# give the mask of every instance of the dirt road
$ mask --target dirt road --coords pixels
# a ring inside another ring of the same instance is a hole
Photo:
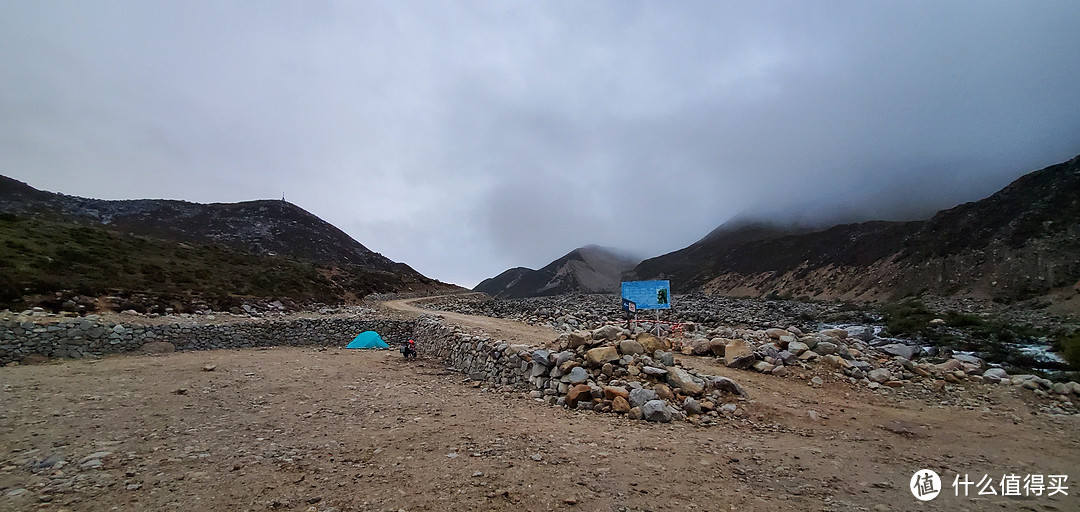
[[[738,410],[719,426],[704,428],[685,423],[663,425],[631,421],[620,416],[556,409],[515,393],[500,393],[474,387],[433,359],[406,364],[395,352],[299,348],[273,348],[109,357],[98,361],[63,361],[45,365],[0,368],[0,510],[681,510],[1080,510],[1080,444],[1077,418],[1034,414],[1026,389],[978,386],[923,398],[888,396],[829,379],[819,390],[797,376],[781,378],[717,367],[710,358],[683,358],[683,363],[740,380],[753,400],[733,401]],[[1068,474],[1067,495],[1020,498],[1002,497],[998,481],[1008,474]],[[923,467],[940,473],[945,490],[934,501],[919,503],[907,488],[913,473]],[[953,495],[952,482],[957,475],[993,479],[998,496]],[[447,320],[535,335],[539,333],[506,322],[446,315]]]
[[[418,307],[417,303],[438,298],[444,298],[445,296],[425,297],[388,301],[382,304],[388,309],[414,315],[425,314],[437,314],[450,322],[469,329],[483,331],[490,335],[509,342],[533,345],[549,345],[558,337],[558,333],[551,328],[531,325],[504,319],[482,316],[476,316],[447,311],[434,311]]]

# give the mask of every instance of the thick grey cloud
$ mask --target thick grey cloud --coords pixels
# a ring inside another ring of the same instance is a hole
[[[469,286],[510,266],[539,266],[586,242],[622,247],[648,257],[683,247],[735,215],[781,215],[812,222],[869,218],[911,218],[990,194],[1022,173],[1080,154],[1080,5],[1075,2],[775,2],[753,3],[519,2],[124,2],[114,3],[14,1],[0,6],[0,172],[49,190],[101,198],[167,197],[203,202],[285,197],[344,229],[362,243],[431,276]]]

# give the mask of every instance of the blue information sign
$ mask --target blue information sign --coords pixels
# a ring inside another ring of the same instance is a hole
[[[661,281],[644,281],[622,282],[621,289],[621,297],[625,300],[632,301],[638,310],[657,309],[670,309],[670,284],[666,279]]]

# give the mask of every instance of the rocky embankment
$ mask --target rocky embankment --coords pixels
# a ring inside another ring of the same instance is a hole
[[[602,311],[616,311],[611,296],[583,295],[548,298],[490,301],[462,298],[446,298],[428,303],[427,307],[515,319],[528,323],[547,324],[565,332],[559,339],[559,349],[572,349],[582,339],[608,339],[614,344],[658,331],[667,348],[685,355],[715,358],[726,367],[769,374],[782,378],[793,375],[808,376],[808,385],[821,386],[825,379],[842,380],[885,393],[896,392],[948,396],[948,392],[966,385],[983,384],[1018,386],[1031,390],[1033,397],[1044,400],[1046,413],[1077,414],[1072,398],[1080,395],[1080,385],[1075,382],[1055,382],[1027,373],[1013,374],[978,357],[920,345],[912,340],[879,337],[874,327],[822,328],[822,322],[810,319],[828,317],[836,321],[870,314],[862,311],[845,311],[842,305],[773,301],[723,299],[716,301],[729,307],[718,307],[706,298],[679,299],[680,318],[700,319],[702,323],[683,321],[673,329],[673,323],[639,323],[629,331],[621,319]],[[663,359],[646,349],[650,361],[624,360],[618,346],[612,355],[622,363],[611,368],[624,368],[625,375],[642,374],[666,377],[665,366],[650,364]],[[555,360],[556,367],[566,361]]]
[[[463,372],[472,380],[505,391],[527,391],[531,398],[556,406],[607,413],[626,414],[629,418],[657,422],[668,422],[684,419],[703,426],[715,424],[724,416],[736,412],[738,402],[749,399],[745,390],[730,378],[706,374],[677,364],[669,342],[647,333],[639,332],[633,335],[617,327],[608,326],[592,331],[579,331],[563,335],[549,347],[514,345],[487,336],[467,333],[458,328],[445,325],[437,318],[426,316],[419,320],[415,334],[421,353],[434,355],[444,360],[452,369]]]
[[[873,313],[841,303],[809,302],[757,299],[744,299],[698,295],[677,295],[672,298],[676,309],[660,311],[661,322],[691,322],[708,326],[737,325],[759,328],[794,325],[803,329],[812,329],[823,321],[838,323],[855,323],[881,321]],[[611,294],[574,294],[559,296],[501,300],[486,300],[473,296],[449,296],[426,302],[422,306],[431,309],[511,319],[534,325],[547,325],[564,332],[580,329],[595,329],[608,323],[625,321],[619,298]],[[652,311],[640,311],[638,317],[641,326],[655,327],[650,321],[656,313]],[[665,323],[661,330],[669,330]]]

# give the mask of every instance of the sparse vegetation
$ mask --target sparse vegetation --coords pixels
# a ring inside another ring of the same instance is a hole
[[[134,292],[167,298],[199,295],[220,298],[236,295],[286,298],[335,302],[346,294],[360,296],[387,289],[401,279],[396,275],[353,266],[337,267],[333,273],[313,262],[282,256],[265,256],[214,245],[185,244],[117,233],[106,229],[54,221],[2,215],[0,222],[0,307],[23,307],[28,296],[51,296],[63,290],[90,296]]]
[[[1063,337],[1058,340],[1063,356],[1069,364],[1074,370],[1080,371],[1080,331],[1068,336]]]
[[[922,301],[909,300],[880,307],[887,330],[891,335],[916,337],[936,345],[977,352],[988,360],[1027,370],[1040,367],[1047,367],[1047,363],[1038,361],[1033,356],[1019,352],[1009,344],[1032,343],[1050,337],[1050,333],[1032,327],[1006,323],[997,319],[951,311],[941,314],[931,311]],[[1077,342],[1076,355],[1080,358],[1080,342]],[[945,323],[930,323],[938,317]],[[1076,363],[1070,360],[1070,364],[1076,367]]]

